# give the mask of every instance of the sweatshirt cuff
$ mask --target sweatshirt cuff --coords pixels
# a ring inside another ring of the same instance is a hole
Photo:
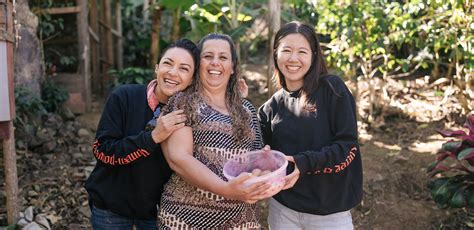
[[[300,176],[303,175],[304,175],[310,170],[310,166],[308,157],[307,156],[303,154],[298,154],[300,155],[294,155],[293,157],[295,161],[296,166],[300,171]]]
[[[160,146],[160,143],[155,143],[152,137],[151,131],[146,131],[144,134],[145,143],[148,150],[151,151],[156,148]]]

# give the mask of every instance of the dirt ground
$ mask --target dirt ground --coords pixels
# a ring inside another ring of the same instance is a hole
[[[364,174],[364,195],[362,203],[353,209],[352,213],[356,229],[459,229],[464,228],[461,222],[466,219],[459,218],[459,212],[439,210],[431,198],[427,185],[429,178],[424,170],[435,158],[435,154],[445,140],[435,133],[435,129],[453,128],[459,125],[452,123],[447,125],[443,122],[421,123],[402,117],[392,117],[385,120],[385,125],[375,128],[370,128],[363,124],[359,125],[360,140]],[[21,209],[25,210],[28,206],[33,206],[35,214],[42,213],[49,219],[53,229],[91,229],[88,220],[90,215],[84,183],[95,163],[91,150],[91,146],[101,110],[101,102],[95,102],[92,113],[82,115],[70,124],[77,140],[61,144],[62,149],[43,154],[22,150],[17,150]],[[243,73],[250,85],[250,98],[257,107],[265,100],[265,83],[258,79],[258,74],[250,69]],[[6,226],[5,197],[0,196],[0,226]],[[266,202],[260,202],[259,206],[262,214],[262,222],[265,226]],[[4,195],[3,169],[0,169],[0,192]]]

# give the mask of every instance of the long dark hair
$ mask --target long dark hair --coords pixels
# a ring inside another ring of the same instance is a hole
[[[230,48],[233,72],[230,77],[229,81],[226,88],[225,99],[226,105],[230,115],[233,125],[233,131],[236,137],[244,137],[250,135],[251,131],[249,125],[250,119],[250,115],[242,105],[242,99],[240,91],[238,87],[238,82],[240,78],[239,60],[235,46],[230,36],[224,34],[210,33],[202,38],[198,43],[198,48],[202,53],[202,49],[205,42],[209,40],[223,40],[227,42]],[[190,109],[193,112],[190,114],[191,120],[197,119],[196,114],[196,106],[199,100],[202,100],[202,97],[199,93],[202,87],[200,82],[199,77],[194,78],[190,88],[187,90],[187,94],[190,95],[190,100],[188,104],[192,105]],[[241,138],[237,138],[237,143],[243,139]]]
[[[328,74],[328,72],[320,44],[316,34],[314,28],[306,24],[297,21],[293,21],[284,25],[279,29],[274,38],[273,55],[276,71],[274,76],[276,78],[278,85],[286,90],[288,90],[286,83],[285,78],[277,64],[277,52],[280,41],[282,39],[288,35],[293,34],[300,34],[305,37],[309,44],[311,49],[312,58],[311,65],[303,80],[303,85],[300,93],[304,103],[303,107],[311,110],[316,108],[315,101],[311,101],[310,96],[320,85],[322,77]]]

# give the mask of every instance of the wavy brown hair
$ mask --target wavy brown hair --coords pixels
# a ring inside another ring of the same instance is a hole
[[[205,42],[209,40],[223,40],[227,42],[230,48],[233,72],[230,77],[226,90],[225,97],[226,106],[229,112],[232,122],[233,132],[236,137],[245,137],[251,135],[251,130],[249,125],[250,121],[250,114],[243,106],[241,94],[237,84],[240,77],[239,62],[234,43],[230,36],[224,34],[210,33],[202,38],[198,43],[198,47],[201,53]],[[203,102],[202,87],[199,76],[194,78],[191,85],[185,92],[186,97],[188,101],[185,102],[185,111],[189,111],[188,117],[194,125],[198,119],[197,106],[199,103]],[[243,138],[236,138],[236,142],[240,142]]]

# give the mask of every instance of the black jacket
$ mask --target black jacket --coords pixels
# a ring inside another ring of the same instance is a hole
[[[89,195],[90,204],[102,209],[106,209],[123,216],[131,218],[145,220],[156,219],[157,211],[156,206],[159,202],[164,185],[171,175],[171,171],[163,155],[159,144],[153,142],[150,131],[144,131],[147,123],[153,116],[153,112],[148,105],[145,85],[125,85],[115,90],[109,97],[104,108],[98,127],[96,135],[96,140],[93,146],[93,153],[97,160],[96,166],[87,181],[85,186]]]
[[[288,155],[294,156],[297,166],[301,172],[300,177],[293,188],[282,191],[273,197],[287,207],[300,212],[321,215],[325,215],[348,210],[358,204],[362,197],[362,166],[357,134],[356,109],[354,99],[342,80],[336,76],[328,76],[323,79],[318,89],[310,95],[311,100],[316,102],[316,109],[300,110],[300,92],[289,92],[282,89],[275,93],[259,110],[259,119],[265,144],[270,145],[272,149],[278,150]]]

